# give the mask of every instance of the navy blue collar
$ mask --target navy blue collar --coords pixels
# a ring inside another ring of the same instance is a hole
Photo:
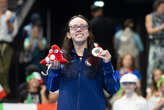
[[[87,48],[84,48],[83,56],[78,56],[75,50],[76,49],[72,49],[73,57],[74,60],[79,60],[80,62],[80,58],[82,58],[82,62],[83,62],[91,56],[91,54],[87,55]]]
[[[76,49],[72,49],[73,54],[79,57],[86,57],[87,55],[87,48],[84,48],[83,56],[78,56],[75,50]]]

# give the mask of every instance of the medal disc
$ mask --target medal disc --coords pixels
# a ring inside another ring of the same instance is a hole
[[[93,48],[92,51],[92,55],[96,57],[99,55],[102,50],[102,48],[96,47],[97,48]]]

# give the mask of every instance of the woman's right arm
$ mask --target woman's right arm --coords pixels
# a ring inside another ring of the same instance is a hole
[[[162,30],[164,30],[164,24],[161,24],[161,25],[157,27],[153,27],[152,23],[152,19],[151,15],[147,15],[145,21],[145,26],[148,33],[149,34],[154,34],[160,32]]]
[[[50,64],[47,71],[48,72],[47,87],[49,91],[54,92],[59,89],[59,85],[61,73],[61,64],[60,66],[59,62],[55,62],[51,64]]]

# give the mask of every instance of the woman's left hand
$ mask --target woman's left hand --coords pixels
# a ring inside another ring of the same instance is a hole
[[[102,50],[101,53],[96,57],[102,58],[105,63],[107,63],[111,61],[111,57],[112,57],[108,50]]]

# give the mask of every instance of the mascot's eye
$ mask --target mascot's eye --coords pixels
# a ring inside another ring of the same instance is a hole
[[[52,53],[53,52],[51,48],[49,51],[49,53]]]
[[[62,50],[59,52],[63,54],[63,51]]]
[[[58,50],[56,48],[54,52],[57,53],[58,53]]]

